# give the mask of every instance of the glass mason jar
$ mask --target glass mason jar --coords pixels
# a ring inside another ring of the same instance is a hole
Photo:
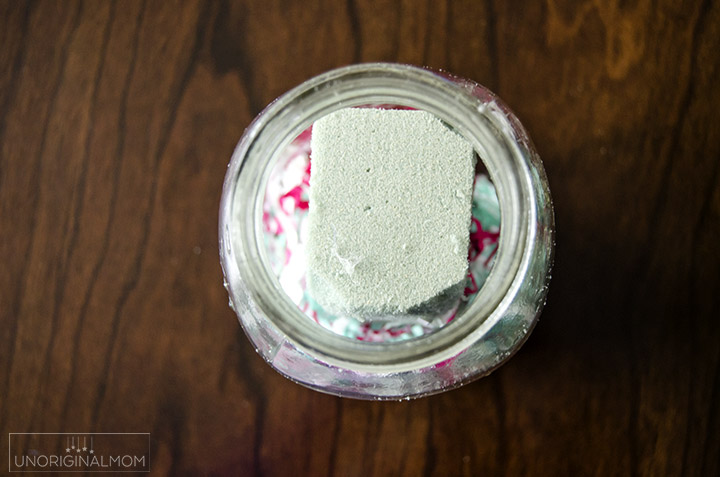
[[[449,390],[486,375],[503,363],[523,344],[536,323],[546,298],[554,247],[554,218],[547,178],[535,148],[516,116],[491,92],[477,83],[443,73],[406,65],[377,63],[353,65],[330,71],[309,80],[272,102],[248,127],[233,154],[223,186],[219,220],[220,258],[232,307],[257,352],[278,372],[298,383],[323,392],[353,398],[385,400],[409,399]],[[469,141],[482,161],[497,191],[501,227],[493,267],[471,304],[460,310],[452,321],[433,332],[402,341],[374,342],[348,339],[318,325],[306,316],[284,291],[270,265],[263,239],[263,202],[270,172],[290,143],[318,119],[338,109],[370,104],[388,104],[427,111],[451,126]]]

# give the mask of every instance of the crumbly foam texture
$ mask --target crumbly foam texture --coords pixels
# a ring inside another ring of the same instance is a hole
[[[307,253],[308,287],[314,299],[331,313],[371,317],[432,311],[457,299],[462,292],[468,268],[469,233],[475,160],[472,147],[465,139],[429,112],[411,110],[353,109],[342,109],[315,122],[312,130]]]

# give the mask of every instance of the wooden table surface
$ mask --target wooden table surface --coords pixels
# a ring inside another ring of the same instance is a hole
[[[152,474],[363,476],[376,475],[552,475],[720,476],[720,96],[720,3],[708,1],[368,1],[40,1],[0,1],[0,450],[11,432],[150,432]],[[305,389],[279,376],[253,351],[228,304],[217,253],[217,214],[222,181],[232,150],[250,120],[272,99],[312,76],[337,66],[366,61],[403,62],[445,69],[487,85],[513,108],[532,135],[545,165],[554,197],[557,227],[556,262],[547,305],[536,330],[522,350],[494,374],[455,391],[410,402],[378,403],[340,399]]]

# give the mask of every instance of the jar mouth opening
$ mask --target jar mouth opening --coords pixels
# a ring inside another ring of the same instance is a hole
[[[221,245],[224,249],[223,268],[231,289],[242,284],[246,288],[250,305],[248,312],[262,315],[288,340],[308,354],[329,364],[360,371],[370,371],[379,367],[401,371],[428,367],[456,356],[488,332],[502,315],[514,296],[525,272],[534,233],[534,201],[529,171],[525,165],[524,150],[514,131],[520,125],[507,116],[509,112],[493,94],[473,82],[458,83],[435,72],[411,66],[379,63],[355,65],[331,71],[307,81],[271,103],[248,129],[233,155],[223,189],[220,223]],[[450,125],[470,143],[483,162],[497,190],[502,224],[495,262],[477,297],[449,323],[431,333],[403,341],[376,343],[352,340],[334,333],[310,321],[285,294],[269,266],[262,235],[262,220],[264,192],[270,172],[284,149],[302,132],[318,119],[336,110],[369,104],[393,104],[427,111]],[[486,96],[479,99],[477,87]]]

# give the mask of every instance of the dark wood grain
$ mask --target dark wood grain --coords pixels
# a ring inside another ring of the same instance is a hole
[[[11,432],[151,432],[153,474],[280,475],[558,475],[707,476],[720,474],[720,100],[720,3],[704,1],[367,1],[35,1],[0,1],[0,449]],[[278,375],[254,352],[228,306],[217,255],[217,213],[222,179],[233,147],[252,118],[271,100],[309,77],[334,67],[363,61],[396,61],[441,68],[483,83],[499,94],[517,113],[533,137],[548,172],[556,208],[557,256],[547,307],[533,336],[513,359],[489,377],[450,393],[405,403],[372,403],[338,399],[301,388]]]

